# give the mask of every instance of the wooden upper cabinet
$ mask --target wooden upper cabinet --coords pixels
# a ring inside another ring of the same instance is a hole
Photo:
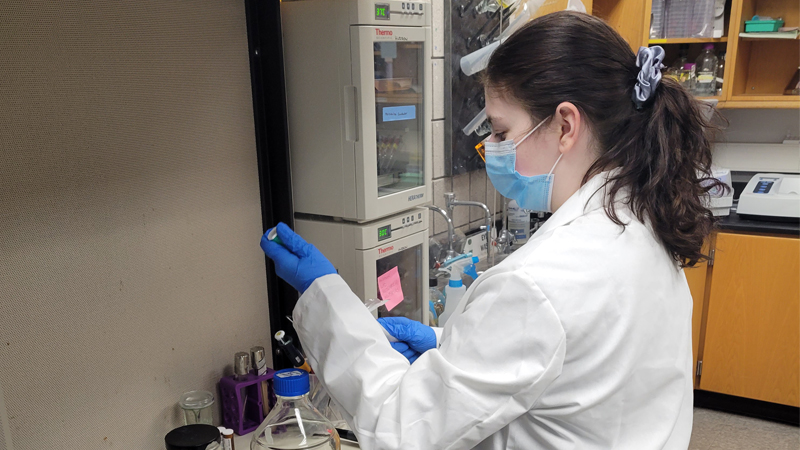
[[[713,43],[717,53],[726,52],[724,74],[717,74],[724,79],[721,95],[710,97],[719,101],[717,108],[780,108],[795,109],[800,107],[800,95],[784,95],[784,90],[800,64],[800,39],[755,38],[746,36],[740,37],[739,33],[744,31],[744,22],[756,15],[785,18],[785,26],[790,27],[800,26],[800,2],[796,0],[726,0],[725,33],[722,38],[696,38],[690,37],[676,38],[650,39],[649,33],[653,0],[593,0],[593,14],[604,19],[621,34],[635,52],[641,46],[662,45],[666,52],[665,64],[671,65],[679,54],[679,45],[689,43],[688,57],[690,62],[695,62],[704,44]]]
[[[593,5],[592,14],[606,20],[628,43],[634,51],[638,51],[640,46],[647,46],[647,38],[649,35],[649,17],[652,4],[652,0],[594,0]]]
[[[569,5],[569,0],[546,0],[540,7],[537,11],[534,17],[538,17],[555,12],[560,11],[566,10]],[[593,0],[581,0],[588,14],[593,14]]]
[[[800,27],[800,3],[796,0],[734,0],[729,32],[728,59],[736,62],[730,71],[726,70],[728,85],[726,108],[748,108],[759,107],[782,108],[799,108],[800,98],[796,95],[784,95],[784,90],[800,65],[800,39],[755,39],[739,35],[745,31],[745,21],[751,20],[754,15],[784,18],[786,27]]]
[[[800,238],[718,233],[716,241],[714,265],[710,288],[700,388],[704,390],[794,406],[800,406]]]

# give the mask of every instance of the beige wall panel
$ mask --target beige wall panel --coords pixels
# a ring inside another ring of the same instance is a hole
[[[261,219],[244,5],[241,1],[53,1],[7,0],[0,3],[0,263],[0,384],[5,402],[0,402],[0,450],[8,443],[7,429],[15,450],[67,449],[163,449],[163,435],[182,421],[175,403],[182,391],[196,389],[216,390],[216,382],[231,365],[234,352],[258,344],[270,348],[264,258],[259,246]]]

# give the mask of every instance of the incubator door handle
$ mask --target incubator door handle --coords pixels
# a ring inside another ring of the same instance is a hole
[[[344,86],[344,115],[345,137],[346,141],[354,142],[358,142],[358,125],[357,102],[357,91],[356,86]]]

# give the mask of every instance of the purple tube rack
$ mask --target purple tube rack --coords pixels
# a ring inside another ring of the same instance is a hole
[[[232,376],[223,377],[219,384],[221,396],[222,418],[223,424],[241,436],[254,431],[265,419],[262,397],[262,381],[272,380],[275,371],[268,368],[266,373],[260,376],[250,373],[242,380],[237,380]],[[270,407],[274,405],[274,394],[269,391]]]

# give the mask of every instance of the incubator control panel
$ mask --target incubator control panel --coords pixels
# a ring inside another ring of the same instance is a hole
[[[428,229],[428,212],[427,208],[419,207],[379,220],[357,226],[357,235],[355,241],[356,249],[369,249],[381,244],[386,241],[402,238]]]
[[[377,1],[363,0],[357,0],[357,8],[356,17],[351,21],[351,25],[385,25],[414,26],[430,26],[431,1],[417,1],[381,0]]]
[[[391,14],[416,15],[423,16],[427,5],[423,2],[406,2],[404,1],[400,3],[400,11],[396,10],[392,11],[390,3],[375,3],[375,20],[391,20]]]

